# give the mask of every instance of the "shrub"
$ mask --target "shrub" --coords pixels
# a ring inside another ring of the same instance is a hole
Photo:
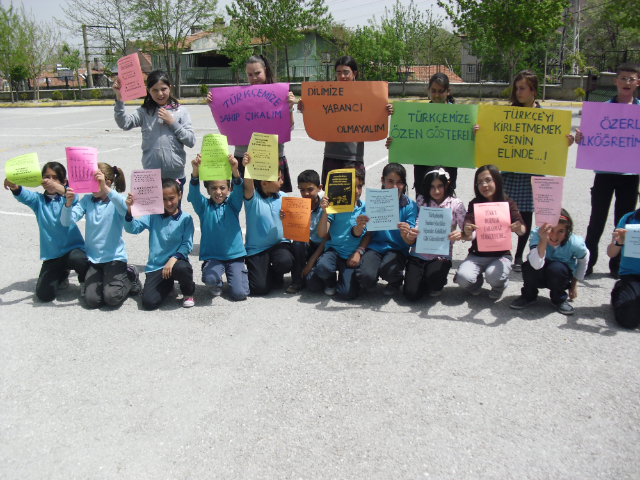
[[[68,91],[64,93],[64,99],[67,100],[74,100],[75,98],[74,92],[70,91]]]
[[[44,103],[51,102],[51,99],[47,98],[44,98],[40,101]]]
[[[102,98],[102,91],[99,89],[92,89],[90,95],[92,99],[98,99]]]
[[[582,101],[585,96],[585,91],[581,88],[579,87],[575,89],[574,92],[576,96],[576,100],[578,101]]]
[[[502,91],[501,97],[506,99],[510,98],[511,94],[511,86],[510,86],[506,88]]]
[[[20,98],[24,101],[26,101],[28,97],[27,93],[22,93],[21,95],[20,93]]]
[[[52,99],[55,100],[62,100],[63,97],[62,92],[58,91],[54,91],[52,94]]]
[[[209,90],[207,85],[205,84],[201,84],[200,87],[200,94],[202,97],[206,97]]]

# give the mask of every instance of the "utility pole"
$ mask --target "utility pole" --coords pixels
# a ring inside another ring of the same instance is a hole
[[[86,25],[82,25],[82,31],[84,47],[85,62],[87,71],[87,87],[91,89],[93,88],[93,82],[92,73],[89,54],[88,44],[87,40]]]

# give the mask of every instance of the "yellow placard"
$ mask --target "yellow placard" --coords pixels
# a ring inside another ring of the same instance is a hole
[[[5,170],[7,179],[14,184],[27,187],[36,187],[42,185],[42,177],[37,153],[30,153],[16,157],[15,157],[5,162]]]
[[[477,167],[493,163],[502,171],[559,176],[565,177],[568,152],[568,141],[566,135],[571,133],[571,111],[488,105],[480,105],[477,120],[480,128],[476,135],[475,146],[475,162]]]
[[[208,134],[203,137],[201,151],[201,164],[199,170],[199,177],[201,181],[220,180],[228,180],[232,179],[232,170],[228,158],[229,152],[227,140],[227,136],[216,134]]]
[[[251,179],[271,181],[278,181],[278,135],[263,134],[254,132],[252,136],[247,150],[251,158],[250,163],[246,166],[244,179]]]
[[[328,173],[325,186],[325,191],[329,201],[329,205],[325,211],[330,214],[346,212],[352,212],[355,206],[356,172],[352,167],[351,169],[343,169],[333,170]]]

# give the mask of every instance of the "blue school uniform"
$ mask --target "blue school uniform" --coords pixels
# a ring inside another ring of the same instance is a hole
[[[192,217],[179,209],[174,215],[160,214],[146,215],[137,220],[127,214],[125,218],[124,230],[131,234],[138,234],[149,229],[149,252],[148,261],[145,267],[145,273],[153,272],[163,268],[170,258],[174,257],[180,260],[188,260],[188,255],[193,247],[193,240],[194,226]]]
[[[245,248],[248,257],[262,252],[279,243],[290,241],[283,237],[283,229],[280,217],[281,202],[286,193],[279,192],[274,196],[272,195],[265,198],[256,190],[252,198],[249,200],[244,199],[247,229],[246,228]]]
[[[577,259],[582,259],[587,255],[588,251],[583,238],[572,233],[565,245],[560,245],[554,247],[547,243],[545,254],[545,264],[555,261],[561,262],[567,265],[570,269],[573,275],[577,267]],[[531,232],[530,239],[530,250],[535,249],[538,245],[540,238],[538,233],[539,227],[535,227]]]
[[[621,258],[619,272],[619,276],[628,275],[640,275],[640,258],[629,257],[625,256],[625,250],[626,246],[623,246],[621,252]],[[622,217],[617,226],[617,228],[625,228],[626,224],[636,225],[640,224],[640,209],[627,214]]]
[[[90,194],[83,196],[75,206],[62,208],[61,223],[67,226],[76,224],[86,214],[86,225],[85,230],[86,240],[85,249],[87,257],[91,263],[98,264],[116,261],[127,262],[128,258],[126,253],[124,240],[122,234],[127,207],[124,196],[112,189],[104,200],[100,200]]]
[[[201,239],[199,259],[203,261],[214,259],[221,261],[227,261],[246,256],[247,253],[243,244],[239,216],[242,207],[243,197],[243,178],[233,179],[234,188],[226,200],[219,205],[201,194],[199,184],[199,179],[191,177],[187,199],[192,205],[200,220],[201,232]]]
[[[359,245],[362,237],[366,231],[366,225],[361,235],[357,237],[353,235],[353,228],[356,224],[357,216],[365,214],[365,202],[358,200],[353,212],[346,212],[328,215],[328,222],[330,223],[329,232],[330,238],[325,244],[325,251],[332,249],[336,251],[341,258],[346,259],[355,252]]]
[[[12,192],[17,200],[32,209],[36,217],[39,229],[40,249],[40,259],[44,261],[58,258],[75,249],[85,250],[85,243],[81,233],[76,225],[66,226],[61,223],[61,214],[66,201],[65,197],[58,195],[52,198],[45,194],[34,192],[21,187]],[[77,196],[74,200],[74,205],[78,203]]]
[[[310,224],[310,243],[318,245],[322,242],[323,238],[318,235],[317,230],[317,226],[322,215],[323,211],[320,206],[320,203],[323,197],[322,193],[318,193],[318,201],[317,205],[315,209],[311,211]]]
[[[399,229],[390,230],[376,231],[371,232],[371,239],[368,248],[384,255],[386,253],[390,251],[399,251],[403,253],[405,257],[409,257],[410,246],[402,239]],[[400,210],[399,214],[400,222],[406,222],[410,227],[414,228],[416,224],[416,220],[418,212],[417,204],[403,193],[399,200],[399,206]]]

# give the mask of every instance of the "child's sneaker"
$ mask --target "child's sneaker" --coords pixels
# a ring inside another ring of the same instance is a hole
[[[285,292],[289,294],[295,294],[299,293],[302,289],[303,288],[302,284],[296,284],[292,283],[286,290]]]
[[[570,305],[568,301],[565,300],[564,302],[559,305],[556,305],[557,308],[559,313],[569,316],[569,315],[573,315],[574,311],[574,308]]]
[[[337,292],[337,288],[335,287],[325,287],[324,291],[325,295],[330,296],[334,296],[336,293]]]
[[[210,288],[210,293],[211,291],[212,296],[217,297],[221,296],[222,292],[222,288],[220,287],[215,286]]]
[[[511,308],[519,310],[527,308],[530,304],[536,303],[537,299],[530,300],[525,297],[525,296],[522,295],[519,297],[510,304]]]
[[[189,308],[194,306],[195,305],[194,298],[191,296],[187,297],[186,296],[183,300],[182,306],[185,308]]]
[[[503,294],[504,290],[505,289],[500,289],[492,288],[492,289],[489,293],[489,298],[492,299],[496,300],[501,298]]]
[[[86,286],[85,282],[81,282],[80,285],[80,298],[84,298],[86,294]]]
[[[58,283],[58,290],[64,290],[68,288],[69,286],[69,282],[68,277]]]
[[[142,290],[143,286],[139,278],[139,274],[137,268],[133,265],[127,265],[127,273],[132,283],[132,286],[129,292],[129,295],[132,296],[138,295]]]
[[[441,290],[429,291],[428,294],[431,297],[438,297],[442,295],[443,289],[439,289]]]
[[[382,294],[386,296],[392,296],[399,292],[400,286],[401,285],[396,285],[388,284],[384,287]]]

